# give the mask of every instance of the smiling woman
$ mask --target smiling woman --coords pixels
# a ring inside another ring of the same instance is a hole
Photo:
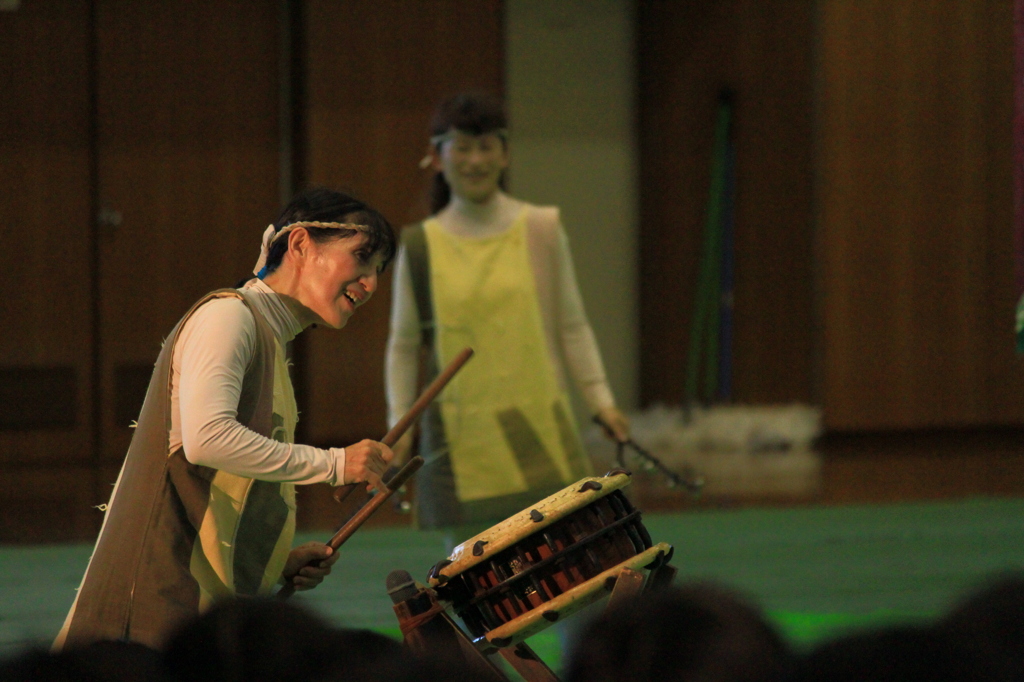
[[[430,407],[420,425],[420,451],[426,462],[417,476],[416,519],[421,528],[450,528],[456,542],[591,473],[591,468],[572,418],[567,393],[570,379],[594,414],[608,425],[610,437],[625,439],[629,428],[610,391],[599,352],[578,291],[569,248],[557,208],[535,206],[507,195],[502,188],[509,163],[509,136],[502,104],[487,95],[468,93],[443,101],[432,122],[428,154],[422,165],[435,171],[431,218],[404,229],[394,277],[391,327],[386,364],[389,423],[395,424],[415,398],[420,348],[427,348],[427,379],[466,345],[474,348],[476,360],[455,378],[438,403]],[[412,445],[409,436],[396,443],[396,458],[403,459]]]
[[[319,189],[300,196],[264,234],[265,264],[262,256],[256,272],[275,292],[299,304],[293,308],[305,327],[316,322],[338,329],[344,326],[357,307],[368,300],[376,290],[378,275],[394,256],[395,244],[390,226],[380,214],[355,200],[335,192]],[[334,214],[339,222],[326,222],[318,218]]]
[[[80,645],[102,639],[126,639],[157,648],[175,626],[224,596],[266,594],[283,582],[307,590],[320,583],[338,557],[326,544],[310,542],[292,549],[295,523],[295,484],[364,482],[375,488],[393,454],[385,444],[367,440],[342,448],[321,449],[292,443],[298,417],[283,348],[302,330],[314,323],[339,328],[376,292],[378,276],[396,252],[391,226],[377,211],[351,197],[326,189],[313,189],[298,195],[264,233],[256,277],[239,288],[214,291],[192,307],[169,335],[158,358],[135,434],[107,509],[104,524],[77,596],[55,646]]]

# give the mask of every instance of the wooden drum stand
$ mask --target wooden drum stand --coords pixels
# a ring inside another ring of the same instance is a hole
[[[461,655],[470,666],[496,681],[508,679],[488,657],[498,652],[526,681],[557,682],[558,678],[524,640],[588,605],[610,595],[608,609],[617,609],[646,590],[670,584],[676,570],[668,564],[674,549],[666,543],[653,544],[636,510],[620,490],[631,482],[629,472],[617,468],[602,477],[588,477],[530,507],[456,547],[449,558],[436,564],[429,572],[427,585],[416,583],[405,570],[392,571],[386,582],[407,647],[416,654],[428,656],[439,651]],[[465,625],[465,631],[448,612],[449,607]]]

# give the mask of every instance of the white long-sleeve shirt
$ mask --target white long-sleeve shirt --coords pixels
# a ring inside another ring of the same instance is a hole
[[[568,373],[592,413],[615,404],[605,373],[598,346],[586,315],[578,287],[567,237],[561,224],[556,208],[531,206],[527,219],[529,256],[536,285],[549,356],[560,387],[566,391]],[[393,278],[390,329],[386,358],[386,382],[389,426],[393,426],[408,410],[416,398],[419,352],[421,341],[420,323],[406,250],[400,247],[396,260]]]
[[[247,428],[236,419],[245,371],[253,356],[257,333],[255,320],[244,303],[233,296],[211,300],[196,310],[180,331],[172,356],[170,452],[183,445],[185,457],[192,463],[255,479],[306,484],[321,482],[337,485],[344,483],[345,448],[322,449],[306,445],[283,443],[263,436]],[[264,317],[283,349],[303,328],[278,295],[261,280],[254,280],[246,285],[253,294],[254,305]]]

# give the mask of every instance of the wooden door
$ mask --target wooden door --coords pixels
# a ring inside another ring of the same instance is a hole
[[[113,482],[131,438],[130,422],[136,418],[162,341],[188,307],[207,291],[232,286],[250,273],[258,255],[261,233],[278,212],[279,145],[278,112],[279,78],[279,3],[273,0],[201,2],[182,0],[98,0],[97,8],[98,202],[109,219],[99,238],[99,272],[100,366],[102,409],[101,457],[104,478]]]
[[[708,204],[718,99],[724,88],[732,91],[736,178],[734,336],[732,347],[723,345],[721,353],[732,353],[733,397],[739,403],[811,402],[814,398],[813,137],[813,71],[814,3],[809,0],[785,2],[726,0],[719,2],[642,2],[638,4],[638,136],[640,155],[640,392],[643,405],[684,402],[688,352]]]
[[[105,502],[124,456],[161,341],[192,302],[209,290],[234,284],[251,273],[262,231],[279,210],[281,57],[285,5],[277,1],[101,0],[76,4],[38,0],[0,18],[0,103],[0,179],[8,189],[0,197],[8,225],[3,264],[16,286],[3,295],[0,352],[0,395],[26,398],[25,386],[35,387],[19,426],[0,421],[0,539],[89,539],[103,516],[93,506]],[[424,217],[426,176],[415,165],[425,149],[429,113],[440,97],[466,88],[503,89],[501,2],[447,1],[393,2],[288,3],[305,11],[305,32],[298,37],[306,81],[301,172],[312,182],[350,188],[386,213],[396,225]],[[333,445],[384,433],[382,371],[389,293],[386,284],[346,333],[314,332],[306,350],[308,392],[300,399],[308,441]],[[305,519],[316,518],[315,506],[306,505]]]
[[[63,540],[95,533],[93,462],[93,295],[90,136],[90,15],[88,3],[65,3],[58,0],[40,0],[23,4],[15,11],[0,12],[0,236],[0,268],[4,279],[0,303],[0,542]]]
[[[1016,303],[1013,278],[1012,181],[1013,11],[1009,2],[905,2],[830,0],[819,5],[819,98],[817,134],[820,317],[822,321],[822,396],[828,428],[845,431],[1024,424],[1024,363],[1014,355],[1013,312]]]

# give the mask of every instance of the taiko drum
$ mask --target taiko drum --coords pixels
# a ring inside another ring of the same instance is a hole
[[[671,558],[672,547],[665,543],[653,544],[639,512],[620,490],[631,482],[629,473],[619,468],[602,477],[588,477],[543,500],[456,547],[451,556],[433,567],[427,578],[441,600],[448,601],[474,637],[500,647],[520,641],[606,595],[617,574],[626,567],[636,570],[657,568]]]

